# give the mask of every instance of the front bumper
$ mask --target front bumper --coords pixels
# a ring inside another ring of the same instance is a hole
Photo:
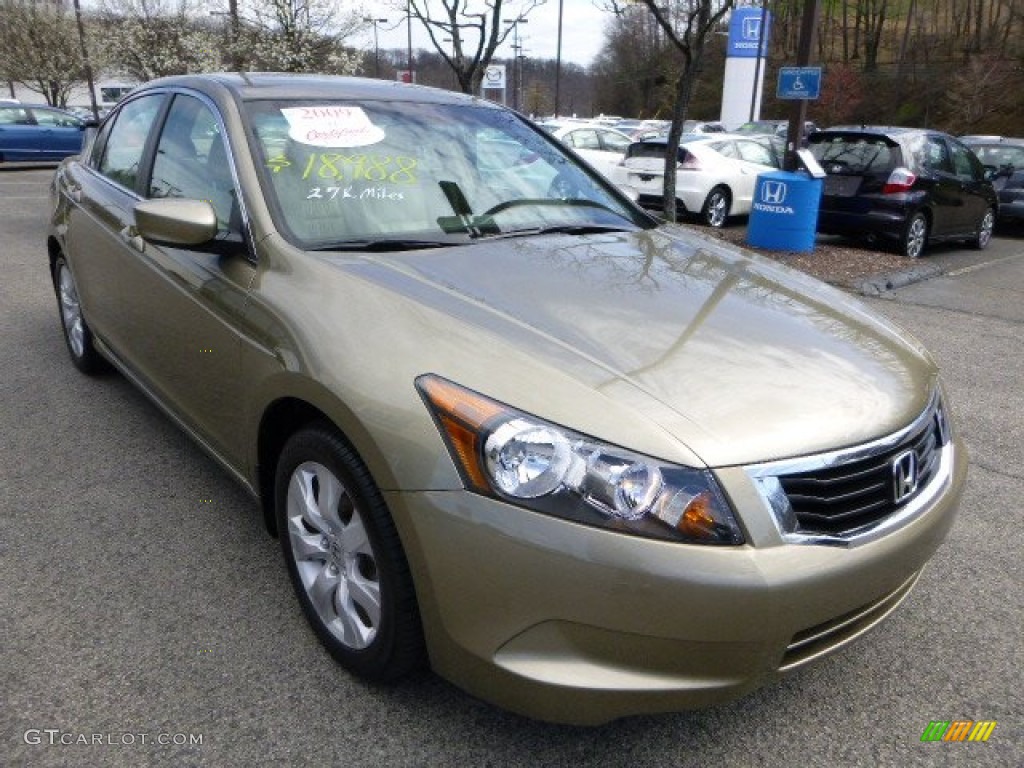
[[[726,548],[659,542],[569,523],[466,492],[386,493],[413,570],[432,665],[438,673],[477,696],[524,715],[556,722],[595,724],[628,715],[699,707],[736,697],[845,644],[880,621],[902,601],[952,525],[967,469],[963,445],[954,441],[951,476],[928,510],[897,530],[858,546],[841,547],[786,543],[754,483],[740,467],[716,473],[742,519],[748,544]]]

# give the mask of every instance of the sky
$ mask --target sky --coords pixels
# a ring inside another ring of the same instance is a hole
[[[604,40],[603,27],[610,14],[594,5],[601,0],[563,0],[562,61],[588,66],[603,46]],[[557,52],[558,0],[549,0],[534,9],[525,17],[529,20],[519,26],[520,42],[527,57],[555,59]],[[380,49],[406,49],[408,33],[404,13],[385,8],[381,3],[373,13],[379,18],[387,18],[390,23],[378,25]],[[412,47],[433,50],[428,34],[421,23],[413,19]],[[497,50],[496,58],[512,57],[512,34]],[[351,44],[361,42],[372,55],[373,33],[371,28],[358,41],[353,37]],[[509,8],[507,18],[512,18],[515,9]]]

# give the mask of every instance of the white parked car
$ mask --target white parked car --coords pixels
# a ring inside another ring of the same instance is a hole
[[[704,224],[714,227],[723,227],[729,216],[749,214],[757,175],[780,168],[782,157],[782,143],[769,137],[756,137],[719,133],[706,135],[684,135],[679,145],[676,175],[676,197],[679,210],[698,217]],[[666,138],[631,143],[613,180],[632,192],[641,205],[659,209],[662,205]]]
[[[571,148],[607,178],[618,183],[618,167],[632,141],[628,135],[618,130],[594,123],[564,122],[556,122],[552,121],[539,124],[546,130],[563,143]]]

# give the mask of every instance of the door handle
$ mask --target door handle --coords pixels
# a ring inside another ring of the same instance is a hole
[[[77,186],[71,186],[68,191],[69,197],[76,203],[80,203],[82,199],[82,194],[81,187]]]
[[[141,235],[138,234],[134,226],[128,225],[118,232],[122,239],[134,249],[141,253],[145,252],[145,242]]]

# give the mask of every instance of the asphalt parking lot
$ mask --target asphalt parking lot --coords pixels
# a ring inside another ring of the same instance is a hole
[[[846,649],[742,700],[710,710],[627,719],[590,730],[531,722],[477,701],[427,672],[389,689],[353,680],[322,651],[294,600],[276,541],[267,537],[253,502],[142,395],[116,374],[91,380],[77,373],[67,358],[46,266],[47,185],[53,168],[0,168],[0,521],[0,638],[0,766],[231,766],[280,765],[395,766],[1020,766],[1024,747],[1024,568],[1024,239],[998,239],[993,249],[939,275],[865,300],[922,339],[940,362],[958,426],[971,449],[970,475],[958,522],[912,593],[890,620]],[[996,721],[986,743],[921,742],[931,720]]]

